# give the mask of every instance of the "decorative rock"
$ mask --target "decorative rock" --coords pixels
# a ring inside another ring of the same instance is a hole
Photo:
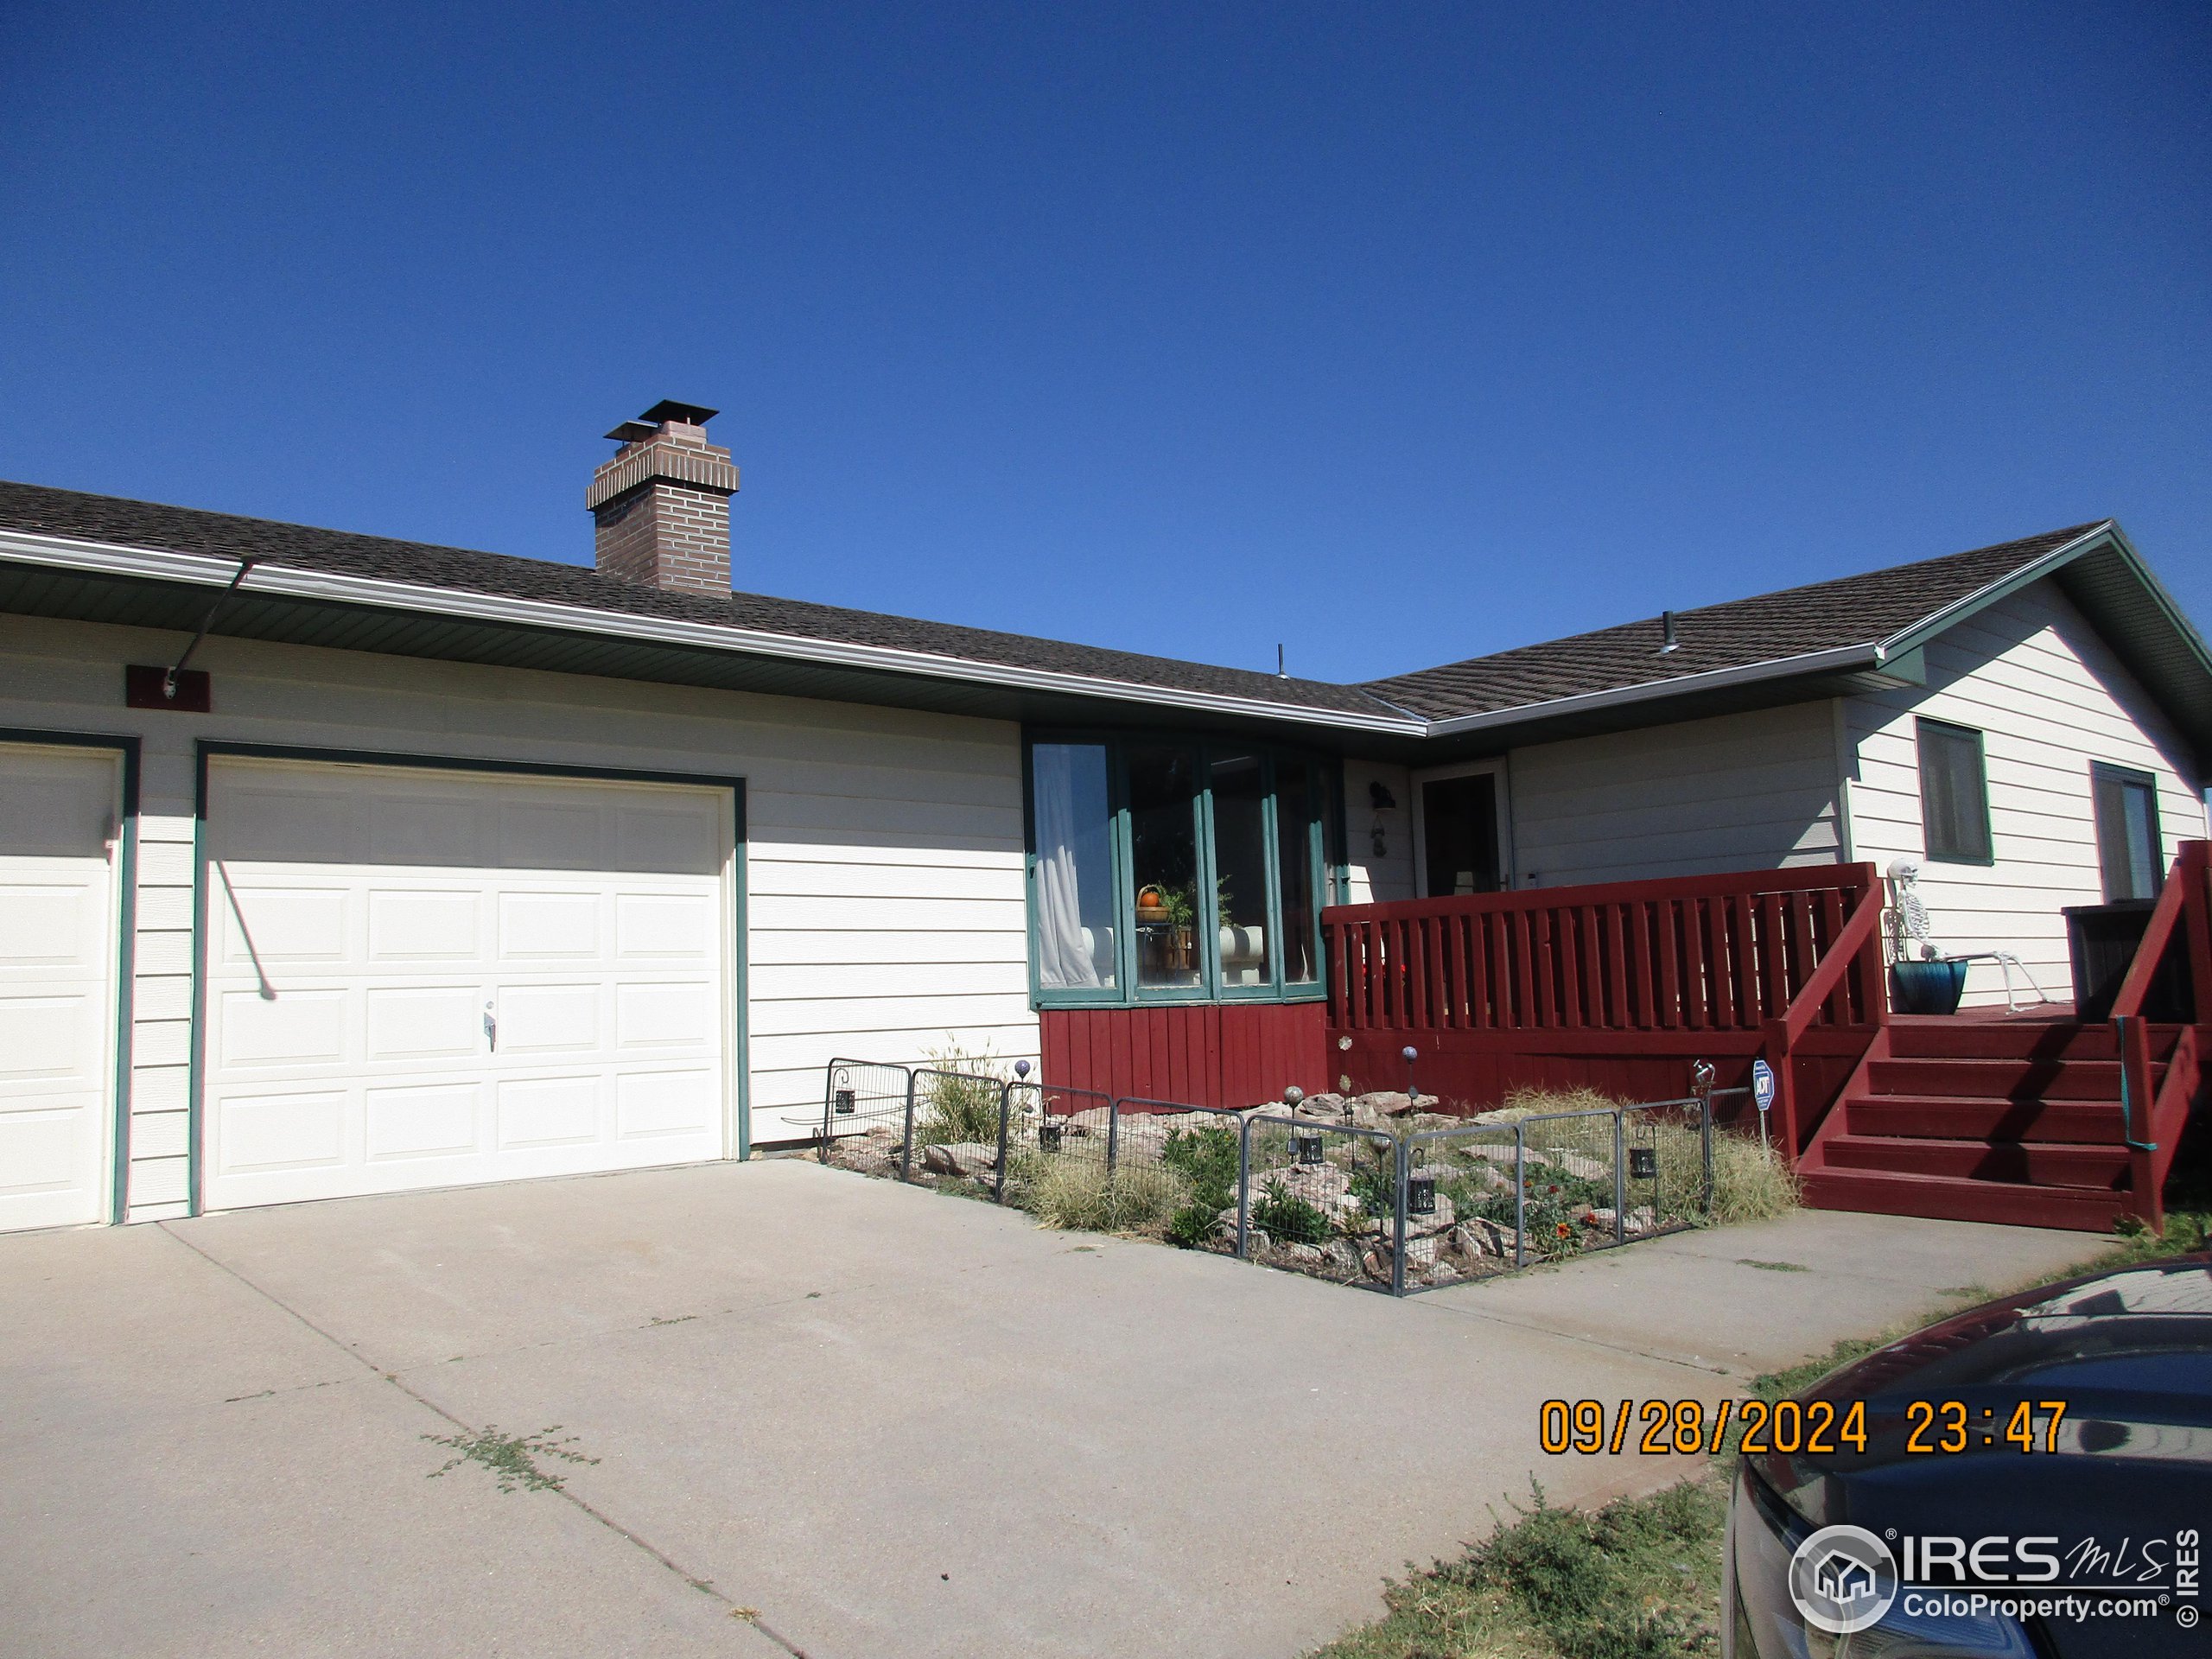
[[[1503,1259],[1510,1260],[1514,1255],[1518,1237],[1516,1229],[1509,1224],[1479,1217],[1473,1224],[1474,1229],[1481,1239],[1487,1253]]]
[[[1359,1205],[1350,1194],[1351,1179],[1348,1172],[1333,1163],[1311,1165],[1292,1164],[1283,1168],[1254,1174],[1254,1203],[1274,1185],[1279,1185],[1288,1196],[1300,1200],[1328,1214],[1356,1213]]]
[[[1322,1267],[1331,1261],[1328,1253],[1320,1247],[1297,1242],[1291,1242],[1283,1246],[1283,1252],[1289,1261],[1300,1266],[1310,1267]]]
[[[1557,1166],[1569,1174],[1582,1179],[1597,1180],[1610,1179],[1612,1171],[1609,1162],[1580,1154],[1561,1151],[1550,1155]]]
[[[981,1143],[931,1144],[922,1147],[922,1164],[930,1173],[974,1179],[987,1179],[996,1165],[996,1147]]]
[[[1361,1252],[1348,1240],[1339,1237],[1332,1239],[1323,1248],[1332,1267],[1349,1275],[1360,1272],[1363,1264]]]
[[[1435,1286],[1457,1282],[1463,1275],[1450,1262],[1440,1261],[1421,1275],[1421,1281],[1424,1285]]]
[[[1477,1229],[1461,1224],[1452,1229],[1445,1243],[1447,1250],[1470,1262],[1479,1261],[1485,1253],[1485,1247]]]

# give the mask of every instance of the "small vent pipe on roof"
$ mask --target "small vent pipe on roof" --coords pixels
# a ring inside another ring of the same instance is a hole
[[[1660,654],[1669,654],[1679,649],[1675,614],[1672,610],[1662,611],[1662,644],[1660,649]]]

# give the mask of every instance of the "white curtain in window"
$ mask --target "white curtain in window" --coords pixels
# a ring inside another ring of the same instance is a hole
[[[1078,753],[1088,754],[1074,746],[1039,744],[1033,750],[1037,849],[1037,922],[1039,982],[1052,988],[1096,988],[1102,984],[1083,926],[1077,842],[1084,827],[1075,821],[1075,766]]]

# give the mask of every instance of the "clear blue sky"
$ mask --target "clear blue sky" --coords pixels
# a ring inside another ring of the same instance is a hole
[[[2115,514],[2202,625],[2212,622],[2212,10],[2201,3],[1507,7],[1440,6],[314,5],[11,7],[0,82],[0,476],[543,557],[589,558],[583,489],[608,427],[664,396],[715,405],[745,480],[733,513],[740,587],[1229,663],[1348,678],[1402,670],[1607,623]]]

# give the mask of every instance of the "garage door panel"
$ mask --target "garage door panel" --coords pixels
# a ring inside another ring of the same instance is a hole
[[[605,812],[594,808],[537,803],[519,803],[502,807],[499,820],[499,863],[503,867],[550,870],[597,870],[609,868],[611,862]]]
[[[380,865],[473,868],[486,865],[483,809],[478,802],[423,794],[377,794],[367,802],[368,841],[365,861]]]
[[[367,894],[367,951],[372,963],[397,963],[473,960],[480,953],[481,896],[474,891],[374,889]]]
[[[722,1152],[728,1092],[727,809],[710,791],[256,761],[221,762],[212,774],[207,842],[214,875],[235,890],[238,943],[219,937],[211,956],[208,1203],[215,1207],[683,1161]],[[294,836],[277,840],[231,828],[232,811],[283,793],[295,822],[328,824],[341,838],[316,861]],[[349,805],[336,814],[309,811],[308,798],[323,794]],[[337,895],[337,907],[310,918],[308,894]],[[279,846],[283,861],[237,855]],[[280,791],[266,780],[280,772],[297,777]]]
[[[65,887],[17,886],[0,888],[0,960],[18,968],[73,964],[101,955],[101,937],[109,924],[105,893],[81,885]]]
[[[594,1141],[603,1139],[602,1081],[597,1075],[574,1077],[507,1079],[497,1085],[497,1121],[499,1146],[507,1149],[538,1147]]]
[[[0,1230],[86,1223],[103,1217],[112,1134],[119,917],[114,855],[121,821],[120,764],[116,753],[47,746],[0,745]]]
[[[702,1134],[708,1128],[719,1105],[716,1075],[704,1068],[656,1073],[631,1072],[619,1077],[616,1084],[616,1116],[619,1135],[627,1141]]]
[[[615,899],[615,945],[617,955],[625,959],[652,958],[710,962],[717,944],[716,913],[712,900],[696,894],[625,893]]]
[[[220,944],[221,959],[229,964],[260,964],[264,970],[272,964],[335,963],[346,961],[348,950],[348,893],[341,887],[257,887],[226,872],[223,886],[227,902],[218,908],[226,914]]]
[[[571,984],[501,988],[496,995],[499,1052],[513,1057],[595,1050],[603,1046],[601,1008],[603,988],[598,982]]]
[[[600,895],[590,893],[532,893],[508,891],[499,894],[499,955],[503,961],[563,961],[595,958],[599,952]]]
[[[708,875],[721,868],[721,849],[718,815],[695,806],[684,810],[625,808],[616,814],[617,848],[619,868],[632,872],[682,875]]]
[[[484,1046],[480,988],[473,983],[456,986],[370,986],[365,993],[365,1058],[371,1064],[413,1060],[469,1058]]]
[[[711,983],[702,980],[630,982],[621,985],[616,994],[617,1046],[625,1052],[705,1046],[713,1041],[717,1018]]]
[[[414,1087],[370,1088],[365,1091],[365,1155],[372,1160],[467,1154],[476,1150],[480,1142],[479,1121],[483,1087],[478,1084],[465,1083]]]
[[[213,1010],[216,1019],[214,1051],[223,1068],[334,1065],[345,1058],[348,997],[342,989],[290,990],[268,995],[257,990],[223,991]]]
[[[213,1122],[214,1156],[210,1162],[217,1175],[343,1166],[347,1160],[348,1100],[346,1090],[333,1089],[226,1098]]]
[[[0,1055],[5,1055],[5,1073],[0,1073],[0,1098],[38,1097],[98,1089],[105,1069],[99,1024],[105,998],[85,993],[63,995],[0,996]]]

